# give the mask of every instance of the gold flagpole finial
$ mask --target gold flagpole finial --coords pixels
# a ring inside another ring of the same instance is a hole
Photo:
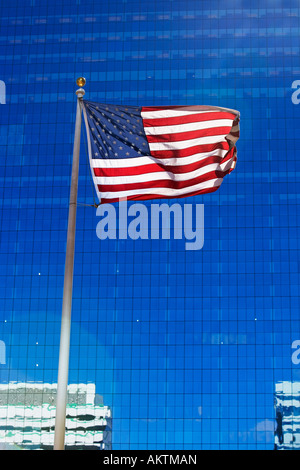
[[[76,84],[80,87],[84,87],[86,83],[86,79],[83,77],[79,77],[78,79],[77,77]]]

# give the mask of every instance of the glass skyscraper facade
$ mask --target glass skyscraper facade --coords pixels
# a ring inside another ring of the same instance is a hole
[[[143,106],[202,104],[237,109],[241,114],[237,166],[215,193],[164,202],[204,204],[205,241],[202,250],[186,251],[183,240],[99,240],[95,232],[99,219],[93,206],[95,196],[87,156],[85,131],[82,132],[80,166],[69,379],[69,384],[92,384],[111,412],[111,449],[273,449],[275,444],[276,415],[274,396],[277,383],[300,381],[300,362],[296,353],[300,336],[299,307],[299,242],[300,238],[298,153],[300,145],[300,67],[299,63],[300,5],[298,0],[231,1],[124,0],[13,0],[0,3],[0,221],[1,227],[0,264],[0,382],[7,392],[7,405],[16,404],[15,384],[57,384],[57,377],[69,195],[76,106],[76,78],[83,75],[87,80],[85,99],[102,103]]]

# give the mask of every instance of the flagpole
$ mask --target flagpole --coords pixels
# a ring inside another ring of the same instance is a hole
[[[54,436],[54,450],[64,450],[65,444],[65,431],[68,379],[69,359],[71,321],[72,293],[73,289],[74,255],[75,247],[76,215],[77,203],[78,181],[81,131],[82,117],[82,109],[81,102],[85,92],[83,87],[87,81],[81,76],[76,82],[80,88],[76,91],[77,99],[77,104],[74,141],[71,183],[69,205],[67,240],[65,264],[63,299],[61,322],[61,330],[59,359],[57,389],[56,404],[55,433]]]

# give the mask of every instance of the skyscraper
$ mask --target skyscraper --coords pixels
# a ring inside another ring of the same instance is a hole
[[[0,212],[1,235],[0,252],[0,337],[1,345],[0,382],[4,386],[12,382],[57,384],[57,374],[70,180],[76,106],[76,77],[86,77],[85,98],[94,102],[138,106],[211,105],[240,110],[241,118],[236,169],[215,193],[175,201],[183,208],[184,204],[204,204],[204,245],[199,251],[187,251],[182,239],[98,239],[96,229],[99,219],[93,206],[95,202],[83,128],[80,160],[69,385],[93,383],[113,415],[112,449],[272,449],[274,445],[274,383],[299,379],[298,366],[291,361],[291,342],[300,339],[299,318],[299,205],[298,162],[299,134],[299,1],[257,1],[112,0],[104,3],[97,0],[12,0],[0,4]],[[152,201],[143,203],[149,209]]]

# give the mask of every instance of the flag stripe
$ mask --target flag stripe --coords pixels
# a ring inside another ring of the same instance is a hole
[[[156,150],[152,150],[151,155],[155,157],[160,159],[169,158],[174,158],[181,162],[181,158],[194,155],[199,154],[205,155],[206,151],[208,153],[219,149],[229,150],[229,144],[226,140],[222,142],[219,142],[211,144],[205,145],[198,145],[187,148],[180,149],[176,148],[169,150],[162,150],[164,151]]]
[[[95,176],[95,179],[98,185],[104,186],[109,185],[114,185],[114,189],[119,185],[127,185],[139,183],[150,182],[151,184],[155,181],[162,180],[169,181],[176,186],[177,182],[193,180],[195,178],[205,175],[209,174],[214,171],[222,173],[222,166],[218,163],[210,163],[212,164],[205,165],[205,167],[195,169],[187,172],[174,174],[173,172],[164,170],[165,171],[156,172],[150,175],[147,173],[137,175],[137,174],[132,175],[120,176],[121,175],[113,176],[108,175],[102,176]],[[218,177],[223,175],[217,175]],[[149,181],[149,177],[151,178]]]
[[[171,158],[167,157],[159,158],[158,154],[156,157],[149,155],[149,156],[126,159],[91,159],[91,168],[115,168],[117,169],[121,168],[136,168],[142,166],[149,165],[164,165],[169,166],[179,167],[191,164],[195,162],[199,162],[199,164],[207,158],[209,158],[212,156],[217,156],[225,158],[225,156],[229,151],[226,149],[218,149],[205,153],[193,153],[190,155],[184,156],[186,155]],[[161,155],[164,152],[160,152]]]
[[[229,119],[232,123],[234,119],[235,121],[236,116],[230,113],[225,112],[220,115],[220,112],[206,112],[201,114],[199,113],[191,113],[184,116],[179,116],[177,115],[173,117],[164,118],[149,118],[145,117],[145,113],[142,112],[143,123],[145,130],[149,127],[162,127],[166,125],[166,122],[169,126],[187,124],[197,122],[197,123],[204,122],[208,122],[216,120],[225,119]]]
[[[195,165],[199,168],[209,163],[212,157],[212,162],[224,160],[225,155],[229,153],[225,150],[220,150],[211,152],[207,154],[197,154],[187,157],[183,157],[179,160],[178,158],[165,158],[159,159],[151,156],[145,157],[135,158],[136,165],[133,164],[132,159],[126,159],[122,158],[114,160],[103,159],[98,164],[98,160],[93,159],[91,165],[96,176],[95,170],[102,170],[106,172],[109,171],[114,172],[117,174],[122,174],[120,172],[124,171],[124,174],[140,174],[146,171],[151,172],[153,168],[165,168],[170,171],[170,169],[176,173],[182,173],[192,165]]]
[[[198,169],[207,167],[208,165],[215,164],[219,164],[220,168],[224,169],[224,165],[227,165],[228,161],[232,161],[235,157],[234,153],[230,152],[225,158],[218,156],[213,156],[204,160],[200,163],[201,162],[195,162],[188,165],[181,166],[161,165],[155,164],[151,165],[151,168],[141,166],[137,167],[125,168],[93,168],[93,170],[95,177],[117,177],[139,175],[149,174],[149,181],[152,177],[151,173],[157,173],[165,171],[165,172],[173,174],[175,179],[177,174],[178,175],[189,173]]]
[[[164,186],[155,188],[151,187],[139,189],[126,190],[114,191],[113,193],[109,190],[104,192],[102,187],[101,190],[101,194],[103,199],[111,199],[112,196],[118,200],[121,198],[128,198],[128,199],[132,196],[143,196],[152,194],[156,194],[160,198],[165,196],[170,197],[177,197],[188,194],[191,191],[200,191],[206,189],[220,186],[222,182],[223,178],[215,178],[213,179],[198,183],[192,186],[188,186],[180,189],[176,188],[169,188]]]
[[[105,176],[117,177],[122,176],[141,175],[147,173],[151,173],[162,172],[162,170],[173,173],[174,175],[179,174],[187,173],[203,167],[213,163],[217,163],[226,162],[222,156],[215,155],[204,159],[201,163],[198,160],[186,165],[179,165],[175,166],[156,163],[152,163],[151,165],[144,165],[133,167],[117,167],[111,168],[106,167],[104,168],[99,167],[93,168],[94,174],[96,177]]]
[[[207,129],[202,129],[191,131],[180,132],[168,134],[151,135],[147,134],[147,139],[149,144],[159,142],[174,142],[187,141],[193,139],[198,139],[205,138],[208,136],[222,136],[226,135],[230,133],[231,127],[227,126],[228,127],[215,127]]]
[[[203,116],[202,120],[206,120],[205,115],[213,112],[219,115],[224,112],[231,114],[230,110],[226,109],[219,108],[211,109],[214,107],[202,106],[183,106],[183,107],[175,109],[171,107],[163,108],[158,108],[142,107],[141,113],[143,120],[150,119],[163,119],[175,117],[184,117],[197,114]],[[238,115],[232,112],[232,118],[235,119]]]
[[[198,121],[190,123],[181,123],[177,125],[155,126],[149,127],[151,126],[145,128],[145,134],[149,135],[172,134],[206,129],[220,127],[225,127],[229,128],[229,133],[232,128],[232,119],[216,119],[218,120],[213,120],[209,122],[204,121],[203,123]]]
[[[152,154],[152,151],[162,150],[166,150],[185,149],[189,147],[193,147],[199,145],[203,145],[215,143],[217,142],[220,143],[225,141],[225,137],[223,133],[218,135],[208,136],[181,141],[171,142],[173,141],[165,142],[149,142],[149,146]]]
[[[162,186],[165,190],[167,188],[171,190],[183,190],[192,186],[212,180],[218,178],[222,178],[226,175],[221,171],[212,171],[201,176],[185,181],[157,180],[159,181],[154,180],[143,182],[137,182],[133,184],[129,185],[123,184],[116,184],[114,188],[115,191],[130,191],[134,190],[138,192],[148,189],[159,188],[159,192]],[[109,191],[111,189],[110,185],[101,184],[100,186],[102,192]]]

